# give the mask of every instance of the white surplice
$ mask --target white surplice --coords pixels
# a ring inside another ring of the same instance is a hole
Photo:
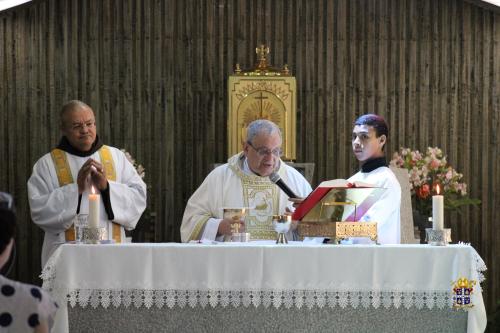
[[[360,221],[370,221],[377,222],[378,242],[382,244],[400,244],[400,218],[401,188],[399,183],[393,172],[387,166],[382,166],[370,172],[359,172],[350,177],[348,181],[352,182],[356,181],[360,181],[374,185],[385,189],[380,198],[360,219]],[[356,239],[356,242],[363,242],[363,239]]]
[[[65,230],[71,226],[77,210],[78,200],[78,186],[76,182],[78,173],[83,164],[90,158],[101,162],[98,151],[89,156],[81,157],[65,152],[74,183],[60,187],[54,164],[50,153],[46,154],[37,161],[33,168],[33,172],[28,182],[28,197],[33,221],[45,231],[42,253],[42,268],[50,256],[54,252],[58,245],[65,241]],[[114,215],[114,222],[121,225],[121,239],[125,239],[124,227],[128,230],[134,229],[146,206],[146,185],[128,160],[123,152],[116,148],[108,146],[113,159],[116,176],[116,181],[108,180],[111,205]],[[108,219],[103,202],[101,197],[100,210],[100,217],[101,225],[106,223],[109,239],[112,239],[112,223]],[[80,213],[88,213],[88,190],[82,194]]]
[[[270,181],[268,177],[263,177],[253,174],[248,167],[244,154],[240,153],[231,157],[227,163],[214,169],[189,199],[184,214],[181,227],[181,238],[183,242],[196,239],[223,240],[222,236],[216,237],[219,224],[222,219],[224,207],[250,207],[249,213],[245,218],[245,230],[250,233],[252,239],[274,239],[276,235],[272,227],[272,215],[284,214],[286,207],[293,210],[293,203],[288,200],[288,196],[275,184]],[[298,196],[305,197],[311,192],[311,186],[299,172],[281,161],[278,173],[281,178]]]

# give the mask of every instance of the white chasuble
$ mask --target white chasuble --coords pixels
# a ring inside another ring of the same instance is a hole
[[[223,240],[223,236],[217,236],[218,226],[223,217],[223,207],[251,207],[245,220],[246,231],[250,233],[252,239],[276,239],[276,234],[272,227],[272,215],[284,214],[286,207],[293,210],[293,204],[288,200],[288,196],[266,177],[246,173],[243,166],[245,159],[244,154],[240,153],[230,158],[227,163],[214,169],[189,199],[184,214],[181,227],[181,238],[183,242],[202,239],[217,240]],[[308,195],[311,190],[309,183],[297,170],[280,161],[278,173],[283,180],[297,195],[304,197]]]

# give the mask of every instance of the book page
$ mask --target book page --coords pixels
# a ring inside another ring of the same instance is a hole
[[[354,187],[359,188],[369,188],[376,187],[375,185],[359,181],[349,182],[345,179],[334,179],[332,180],[324,181],[317,187],[338,188],[350,188]]]

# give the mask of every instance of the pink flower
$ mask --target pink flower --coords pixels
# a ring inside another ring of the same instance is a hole
[[[450,203],[456,203],[457,206],[447,207],[454,209],[459,206],[473,204],[480,200],[466,198],[458,200],[458,196],[467,196],[467,185],[461,181],[463,175],[459,173],[452,167],[448,165],[446,158],[443,154],[442,150],[436,147],[427,147],[425,154],[421,154],[418,150],[413,150],[401,147],[399,152],[395,153],[390,163],[391,165],[407,169],[409,174],[410,186],[412,193],[416,202],[416,209],[420,210],[427,214],[430,206],[431,192],[431,184],[435,184],[439,183],[442,187],[442,192],[448,199]]]
[[[438,168],[440,165],[440,164],[439,160],[435,159],[433,159],[431,160],[429,165],[430,169],[434,170]]]
[[[467,185],[464,183],[458,183],[457,186],[457,192],[458,192],[463,196],[465,196],[467,193]]]

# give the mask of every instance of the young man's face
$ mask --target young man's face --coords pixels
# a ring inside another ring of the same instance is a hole
[[[352,145],[353,151],[357,159],[362,163],[370,159],[384,156],[383,147],[386,141],[386,136],[382,135],[377,138],[375,129],[371,126],[367,125],[355,125],[352,134]]]
[[[282,141],[278,133],[275,133],[271,135],[263,134],[259,134],[255,136],[251,143],[245,143],[244,148],[244,152],[247,158],[248,165],[252,171],[262,176],[269,176],[277,168],[279,159],[280,159]]]

